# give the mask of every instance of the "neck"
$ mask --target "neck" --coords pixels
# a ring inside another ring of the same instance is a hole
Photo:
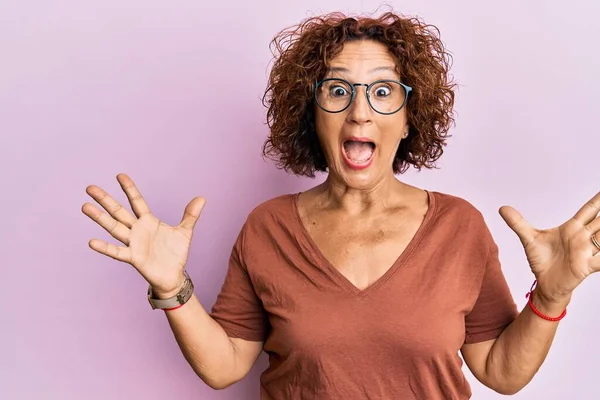
[[[385,178],[380,180],[369,187],[363,188],[353,188],[329,175],[326,180],[321,186],[320,191],[321,203],[328,208],[334,208],[354,215],[368,213],[376,213],[397,205],[402,198],[407,185],[397,180],[393,173]]]

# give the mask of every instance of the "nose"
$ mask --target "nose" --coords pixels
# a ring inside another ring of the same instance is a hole
[[[368,102],[367,98],[366,85],[357,84],[355,87],[355,97],[352,103],[349,108],[349,112],[347,116],[348,121],[353,123],[362,125],[363,124],[370,123],[372,120],[372,110]]]

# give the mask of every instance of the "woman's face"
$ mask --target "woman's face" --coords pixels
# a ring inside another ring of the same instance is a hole
[[[366,86],[355,86],[356,96],[350,106],[342,112],[335,113],[327,112],[315,104],[316,130],[328,164],[330,178],[356,189],[368,189],[393,176],[393,161],[400,142],[408,131],[408,127],[405,107],[393,114],[385,115],[378,113],[369,105],[366,95]],[[388,79],[400,81],[395,60],[383,44],[372,41],[356,41],[345,44],[341,53],[331,60],[328,73],[325,78],[341,78],[352,84],[369,84],[377,80]],[[317,91],[317,102],[332,112],[343,108],[350,97],[351,88],[338,81],[326,81]],[[391,112],[397,102],[404,100],[404,91],[400,85],[383,83],[373,86],[370,90],[371,102],[379,111]]]

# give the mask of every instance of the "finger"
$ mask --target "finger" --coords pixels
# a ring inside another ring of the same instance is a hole
[[[592,255],[595,256],[599,254],[600,252],[600,235],[598,232],[593,234],[589,236],[589,241],[592,247]]]
[[[594,219],[586,225],[586,229],[592,234],[594,234],[600,231],[600,217],[597,217]]]
[[[108,256],[116,260],[129,263],[131,262],[131,251],[128,247],[122,246],[117,246],[98,239],[92,239],[89,243],[89,247],[97,252]]]
[[[186,207],[181,221],[179,226],[186,229],[193,230],[200,216],[206,202],[204,198],[200,197],[195,197]]]
[[[86,188],[86,192],[106,210],[111,216],[125,225],[126,227],[130,228],[137,219],[132,214],[123,207],[105,191],[95,185],[91,185]]]
[[[504,206],[500,208],[499,212],[501,216],[507,224],[517,235],[521,241],[524,246],[526,246],[533,241],[535,237],[537,232],[523,217],[520,213],[513,208],[508,206]]]
[[[82,212],[96,222],[112,235],[116,239],[127,245],[129,244],[130,229],[120,222],[111,217],[110,215],[102,211],[91,203],[85,203],[82,208]]]
[[[591,269],[595,272],[600,272],[600,252],[597,252],[594,256],[590,258],[589,265]]]
[[[134,183],[127,175],[122,173],[117,175],[117,179],[122,188],[126,194],[128,198],[132,208],[135,214],[138,218],[145,214],[150,213],[150,210],[148,206],[143,197]]]
[[[589,223],[597,217],[600,212],[600,192],[599,192],[581,207],[579,211],[575,214],[574,219],[580,222],[585,225]]]

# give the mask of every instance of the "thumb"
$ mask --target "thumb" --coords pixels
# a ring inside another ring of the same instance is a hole
[[[206,202],[204,198],[200,197],[196,197],[185,207],[184,214],[180,223],[179,226],[185,229],[193,230],[200,216]]]
[[[504,206],[499,209],[499,213],[506,223],[517,235],[521,241],[524,246],[526,246],[534,240],[536,234],[536,230],[530,225],[518,211],[513,208],[509,206]]]

